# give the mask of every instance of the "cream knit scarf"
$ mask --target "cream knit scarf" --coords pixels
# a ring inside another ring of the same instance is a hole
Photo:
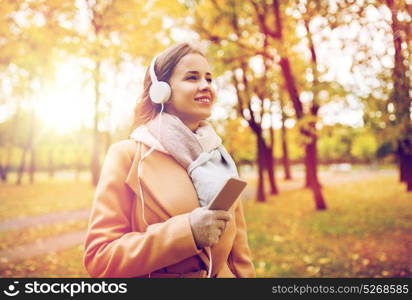
[[[200,205],[205,206],[209,203],[221,188],[226,180],[231,177],[238,177],[237,169],[233,160],[222,144],[221,138],[216,133],[212,126],[206,121],[201,121],[200,126],[194,133],[177,117],[171,114],[163,113],[159,114],[145,125],[150,133],[171,156],[183,167],[187,170],[188,174],[191,178],[199,199]],[[132,134],[132,137],[139,141],[139,134]]]

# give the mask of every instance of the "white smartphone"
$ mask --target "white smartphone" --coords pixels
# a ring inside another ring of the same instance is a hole
[[[246,186],[247,182],[238,178],[232,177],[227,180],[221,190],[217,194],[211,201],[208,206],[208,209],[213,210],[229,210],[230,208],[239,196]]]

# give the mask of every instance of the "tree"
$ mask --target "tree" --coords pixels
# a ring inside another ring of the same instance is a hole
[[[301,132],[306,140],[306,154],[305,158],[306,174],[306,185],[312,189],[317,209],[320,210],[326,209],[326,205],[322,193],[317,174],[316,128],[316,117],[319,109],[319,105],[316,99],[316,93],[318,88],[317,83],[317,64],[316,55],[309,28],[309,20],[307,16],[310,16],[310,12],[304,17],[305,25],[307,29],[309,45],[311,56],[312,73],[315,80],[313,84],[315,91],[311,109],[308,117],[305,117],[302,103],[300,99],[297,85],[295,77],[293,73],[289,57],[286,56],[287,50],[285,47],[285,36],[283,27],[284,19],[284,13],[281,12],[281,7],[278,0],[273,0],[270,9],[265,2],[257,3],[253,1],[251,2],[255,10],[261,30],[265,35],[279,42],[277,48],[280,58],[279,63],[285,83],[286,89],[293,104],[295,110],[295,114],[301,127]],[[268,20],[270,16],[274,19],[274,26],[268,24]]]
[[[21,182],[27,158],[30,154],[29,172],[30,182],[34,181],[36,165],[37,120],[35,112],[35,107],[38,100],[42,95],[43,89],[49,79],[53,77],[54,69],[54,59],[57,46],[62,40],[67,31],[60,23],[61,19],[72,17],[74,2],[57,0],[44,3],[44,1],[7,1],[1,12],[6,20],[0,24],[1,31],[5,33],[6,38],[2,40],[4,49],[0,58],[2,71],[7,73],[13,69],[11,81],[16,89],[17,101],[11,98],[5,101],[16,102],[16,112],[14,120],[15,126],[19,121],[19,110],[22,102],[24,101],[29,111],[29,127],[30,133],[22,146],[23,150],[18,174],[17,185]],[[12,125],[11,137],[17,128]],[[4,169],[7,173],[8,165]]]
[[[406,189],[410,190],[412,178],[406,179],[408,175],[412,173],[412,162],[411,158],[412,150],[409,145],[411,144],[411,91],[412,77],[410,73],[412,73],[410,19],[412,15],[412,5],[403,1],[385,0],[370,0],[363,2],[353,2],[346,1],[340,4],[339,11],[335,14],[337,22],[341,22],[343,14],[349,16],[353,24],[358,24],[358,29],[352,40],[345,40],[344,44],[356,54],[353,61],[353,72],[363,76],[363,81],[358,78],[363,84],[358,89],[358,93],[365,104],[365,112],[364,117],[366,125],[370,127],[381,140],[391,144],[392,149],[398,148],[396,155],[398,156],[401,181],[408,181]],[[390,45],[383,50],[370,46],[377,43]],[[373,21],[368,17],[371,13],[375,16]]]
[[[101,121],[100,111],[105,110],[110,117],[111,101],[106,101],[104,110],[101,102],[102,98],[101,87],[104,81],[102,69],[105,65],[111,65],[116,69],[120,62],[127,59],[146,58],[145,63],[149,57],[158,52],[165,39],[165,35],[162,31],[162,20],[164,15],[174,16],[180,12],[178,8],[169,6],[167,1],[160,0],[148,2],[135,0],[122,1],[110,0],[99,1],[91,0],[84,0],[89,15],[89,30],[81,38],[83,55],[93,61],[93,67],[90,71],[94,89],[94,99],[93,148],[91,162],[92,183],[96,186],[100,173],[101,134],[98,127]],[[107,138],[110,142],[109,133]]]
[[[393,80],[393,89],[390,102],[394,104],[397,124],[396,124],[399,130],[398,143],[398,151],[400,167],[400,178],[406,182],[407,186],[407,191],[412,191],[412,134],[411,111],[411,106],[412,102],[410,97],[411,89],[410,79],[407,74],[408,71],[405,62],[404,55],[402,49],[402,40],[404,35],[408,39],[408,35],[401,26],[398,20],[398,15],[400,7],[399,2],[392,0],[386,0],[386,4],[391,12],[391,25],[394,49],[395,49],[394,57]],[[412,15],[409,16],[411,19]]]
[[[298,83],[292,70],[290,61],[293,47],[298,41],[295,30],[296,20],[290,17],[286,19],[285,14],[286,9],[291,7],[291,3],[284,3],[281,8],[278,1],[245,1],[240,3],[235,1],[221,1],[199,2],[192,6],[195,18],[194,29],[207,39],[218,46],[214,52],[218,58],[226,68],[232,69],[232,80],[238,96],[238,113],[246,120],[257,137],[258,166],[266,166],[270,177],[272,165],[274,167],[273,151],[266,151],[269,147],[265,141],[262,129],[261,122],[265,115],[271,117],[272,112],[268,111],[266,107],[272,107],[272,102],[278,100],[280,87],[285,86],[294,108],[296,117],[302,133],[307,139],[313,140],[316,136],[312,133],[315,123],[312,117],[305,117],[303,106],[299,98]],[[317,178],[316,165],[316,149],[312,149],[307,146],[307,156],[306,163],[308,175],[315,196],[316,208],[321,209],[326,208]],[[258,57],[262,60],[263,70],[262,75],[258,76],[250,70],[250,59]],[[258,200],[264,200],[263,173],[261,168],[259,168]],[[294,57],[296,65],[302,61],[296,54]],[[316,115],[318,108],[315,104],[312,111]],[[277,62],[279,67],[273,64]],[[284,19],[288,21],[284,23]]]
[[[192,27],[203,38],[213,43],[210,47],[210,56],[217,58],[214,64],[222,73],[226,70],[230,70],[231,78],[231,83],[235,90],[238,102],[236,109],[238,115],[244,119],[249,125],[256,138],[258,176],[257,201],[266,202],[264,183],[264,172],[268,173],[271,194],[278,194],[275,176],[275,161],[273,157],[275,142],[271,120],[273,103],[275,99],[276,84],[274,81],[275,73],[272,68],[273,58],[268,40],[259,36],[259,31],[252,21],[250,2],[226,1],[207,1],[199,3],[193,3],[189,6],[194,17],[194,23]],[[251,59],[261,60],[262,72],[258,72],[252,68],[250,63]],[[265,118],[269,120],[267,128],[263,126]],[[254,46],[257,42],[262,48]]]

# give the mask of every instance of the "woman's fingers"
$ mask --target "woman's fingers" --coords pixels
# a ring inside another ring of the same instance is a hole
[[[232,217],[230,213],[226,211],[222,210],[215,210],[217,211],[213,211],[215,219],[222,220],[227,222],[231,220]]]
[[[216,224],[219,229],[223,232],[225,229],[226,225],[226,221],[220,220],[216,220]]]

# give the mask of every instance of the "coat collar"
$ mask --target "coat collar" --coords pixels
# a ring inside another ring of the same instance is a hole
[[[141,163],[141,170],[140,181],[151,195],[156,204],[160,205],[167,214],[162,216],[165,220],[171,217],[189,212],[200,206],[194,186],[187,173],[171,156],[154,150],[150,155],[145,158]],[[126,182],[133,191],[138,195],[139,191],[137,172],[137,168],[140,160],[140,147],[143,154],[150,149],[142,143],[138,143],[138,151],[136,151],[132,164],[127,177]],[[147,205],[151,206],[155,203],[146,203]]]

